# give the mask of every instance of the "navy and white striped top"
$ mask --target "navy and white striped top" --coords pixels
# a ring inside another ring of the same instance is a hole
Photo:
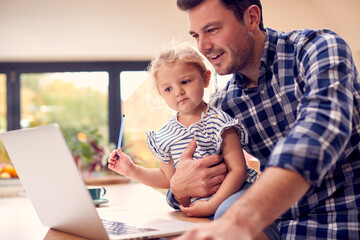
[[[224,112],[214,108],[215,107],[208,107],[206,111],[201,114],[201,119],[187,127],[183,125],[177,120],[179,114],[177,114],[172,118],[156,133],[152,131],[147,132],[148,145],[156,158],[167,163],[172,156],[175,167],[183,151],[194,137],[196,138],[197,146],[193,158],[198,159],[213,154],[219,154],[222,139],[221,135],[225,129],[229,128],[236,125],[237,121]]]
[[[179,158],[183,151],[195,136],[197,147],[193,156],[194,159],[199,159],[209,155],[220,153],[221,145],[223,140],[221,135],[227,128],[234,127],[237,131],[242,144],[247,142],[242,126],[237,120],[230,117],[227,113],[212,106],[208,106],[207,110],[201,114],[201,119],[195,123],[187,127],[178,122],[176,115],[172,118],[156,133],[153,131],[146,132],[149,147],[156,158],[167,163],[172,158],[174,162],[174,168],[178,164]],[[254,169],[249,169],[248,180],[250,182],[255,182],[257,174]]]

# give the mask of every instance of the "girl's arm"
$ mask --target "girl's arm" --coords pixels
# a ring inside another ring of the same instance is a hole
[[[175,170],[172,170],[173,167],[172,160],[167,164],[165,163],[160,163],[160,169],[156,168],[145,168],[135,164],[133,162],[129,156],[125,154],[119,149],[110,153],[108,161],[109,165],[108,164],[108,168],[118,173],[126,176],[134,180],[142,183],[149,186],[159,188],[169,188],[169,177],[167,176],[171,176]],[[117,153],[119,157],[116,161],[116,153]]]
[[[243,184],[246,178],[247,171],[245,159],[240,141],[237,134],[236,130],[232,127],[224,131],[222,135],[223,141],[221,149],[226,164],[228,169],[228,173],[225,178],[217,192],[213,195],[209,201],[197,201],[189,207],[181,207],[181,210],[189,216],[208,216],[214,214],[217,209],[222,202],[231,195],[239,190]]]
[[[228,169],[228,173],[225,178],[218,191],[213,195],[209,201],[217,208],[223,201],[231,195],[238,191],[241,187],[246,179],[247,170],[246,163],[241,144],[237,133],[234,127],[225,130],[222,136],[223,138],[222,148],[221,146],[223,157]]]

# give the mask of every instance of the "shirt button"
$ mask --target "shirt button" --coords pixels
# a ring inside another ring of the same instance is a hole
[[[276,126],[277,123],[274,121],[272,123],[273,126]]]
[[[205,117],[208,117],[208,113],[205,113]]]
[[[217,119],[218,117],[218,115],[215,115],[214,118]]]
[[[265,94],[265,90],[261,90],[261,94]]]

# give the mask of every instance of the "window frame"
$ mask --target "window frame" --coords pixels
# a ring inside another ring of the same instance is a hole
[[[124,71],[146,71],[150,61],[109,61],[105,62],[16,62],[0,63],[0,73],[6,74],[7,85],[7,130],[15,130],[21,128],[20,123],[21,116],[20,101],[20,75],[26,73],[64,72],[103,71],[108,72],[109,78],[109,84],[108,88],[109,94],[108,110],[109,114],[109,141],[116,143],[118,139],[118,134],[120,127],[122,112],[121,108],[120,73]]]

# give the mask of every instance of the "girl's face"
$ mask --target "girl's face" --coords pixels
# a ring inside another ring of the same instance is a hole
[[[162,96],[169,107],[176,111],[181,115],[197,115],[204,111],[206,107],[203,101],[204,88],[208,86],[210,76],[209,72],[201,73],[195,65],[184,63],[177,63],[179,64],[167,65],[161,68],[157,73],[157,85]]]

